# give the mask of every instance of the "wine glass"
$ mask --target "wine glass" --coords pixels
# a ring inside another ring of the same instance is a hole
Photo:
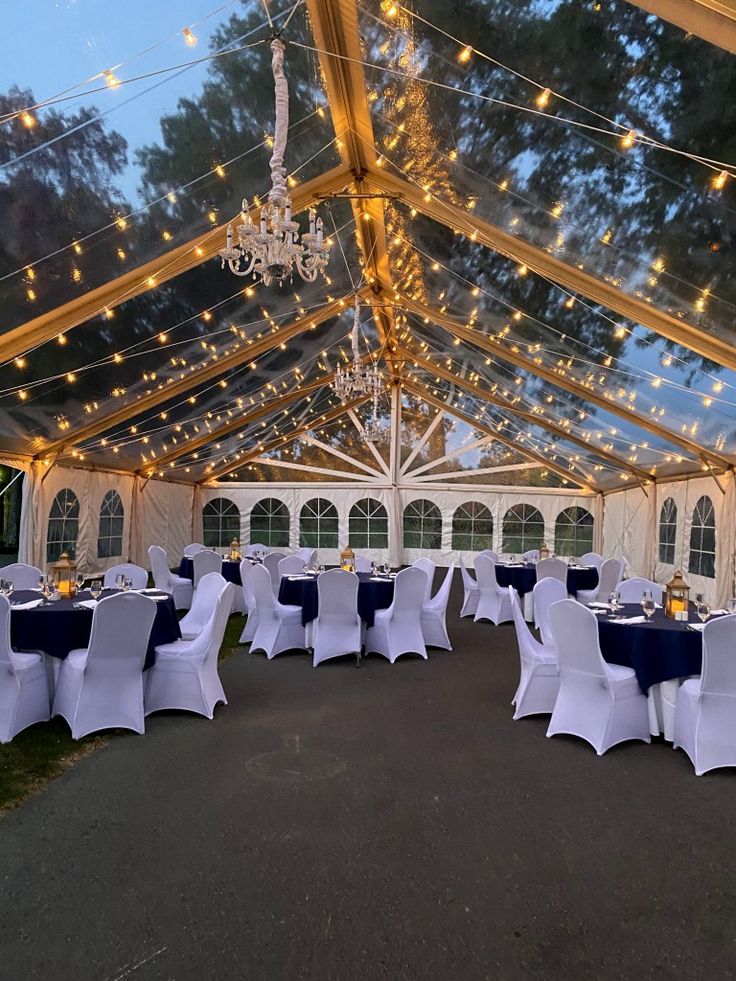
[[[118,573],[115,577],[115,586],[118,590],[122,590],[124,586],[124,581],[125,577],[122,573]]]
[[[41,588],[43,595],[46,600],[49,600],[52,595],[54,591],[54,587],[50,576],[45,576],[47,577],[42,577],[41,584]]]
[[[389,576],[391,567],[389,563],[384,561],[383,566],[383,572],[384,576]]]
[[[736,597],[732,597],[728,602],[728,610],[730,614],[736,614]]]
[[[612,613],[616,613],[620,608],[620,595],[618,590],[614,590],[610,593],[609,600],[610,608]]]
[[[14,583],[12,579],[5,580],[5,589],[4,593],[9,599],[12,594],[14,590]]]
[[[10,584],[9,580],[0,579],[0,594],[7,596],[9,595],[9,588]]]
[[[131,590],[133,584],[132,582],[132,578],[128,576],[122,576],[123,580],[122,587],[123,591],[127,592]]]
[[[371,561],[371,572],[372,576],[376,576],[376,575],[378,571],[378,565],[376,561]]]
[[[97,600],[102,592],[102,582],[100,579],[92,580],[90,587],[90,594],[93,599]]]
[[[642,600],[642,609],[649,623],[655,611],[655,602],[651,592],[645,594]]]
[[[77,572],[75,578],[77,590],[81,591],[84,587],[85,577],[82,572]]]
[[[701,601],[697,603],[696,611],[698,616],[702,623],[705,623],[708,619],[710,615],[710,607],[708,603],[704,601],[701,596]]]

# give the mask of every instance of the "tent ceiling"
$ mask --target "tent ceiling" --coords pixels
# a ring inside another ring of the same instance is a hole
[[[629,0],[636,6],[679,27],[688,33],[701,38],[732,53],[736,53],[736,2],[732,0]]]

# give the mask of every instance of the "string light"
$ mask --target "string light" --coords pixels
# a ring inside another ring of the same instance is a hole
[[[194,34],[189,27],[185,27],[182,32],[183,36],[185,42],[188,46],[193,47],[197,44],[197,38]]]
[[[30,130],[34,128],[37,124],[37,119],[33,114],[26,110],[22,112],[20,118],[22,123],[24,127]]]
[[[537,96],[535,100],[536,105],[541,109],[545,109],[549,104],[552,94],[551,88],[544,88]]]
[[[467,64],[470,60],[473,53],[473,49],[469,44],[459,51],[458,57],[458,61],[463,64]]]
[[[620,144],[623,149],[631,149],[635,144],[639,134],[633,129],[628,131],[625,135],[621,137]]]
[[[718,174],[714,175],[711,181],[711,185],[713,189],[719,191],[724,189],[730,176],[729,172],[725,170],[721,170]]]
[[[120,81],[114,74],[111,69],[105,69],[103,73],[106,83],[109,88],[116,88],[120,86]]]

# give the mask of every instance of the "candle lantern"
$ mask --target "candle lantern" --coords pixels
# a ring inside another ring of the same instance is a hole
[[[340,552],[340,565],[343,570],[351,572],[355,572],[355,554],[349,546]]]
[[[77,564],[69,556],[67,552],[63,552],[58,561],[51,565],[51,569],[55,588],[62,596],[69,597],[76,595],[76,580]]]
[[[230,544],[229,555],[229,561],[237,561],[240,559],[239,542],[237,539],[233,539]]]
[[[545,559],[550,557],[550,551],[547,545],[543,542],[540,547],[539,551],[539,555],[540,559]]]
[[[667,616],[676,619],[687,619],[689,604],[689,594],[690,588],[684,579],[680,571],[677,570],[671,580],[666,584],[665,591],[665,612]]]

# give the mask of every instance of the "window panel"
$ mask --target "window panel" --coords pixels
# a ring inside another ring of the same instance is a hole
[[[555,539],[554,550],[557,555],[566,556],[579,556],[593,550],[593,542],[594,519],[591,513],[582,507],[572,507],[563,510],[557,517],[555,524]]]
[[[238,508],[231,500],[222,497],[212,499],[202,508],[203,526],[203,544],[210,548],[227,548],[233,539],[239,540],[240,534],[240,513]]]
[[[388,548],[388,517],[386,509],[380,502],[369,497],[356,503],[351,509],[349,515],[349,545],[353,548]]]
[[[52,504],[50,511],[47,532],[47,562],[56,562],[64,551],[71,558],[75,558],[78,535],[79,515],[79,501],[75,494],[67,487],[58,492]]]
[[[513,554],[519,553],[532,549],[538,549],[542,544],[544,533],[544,521],[540,512],[532,506],[527,504],[520,504],[512,507],[504,514],[502,537],[502,551]]]
[[[456,550],[473,551],[479,551],[492,548],[493,522],[491,512],[485,505],[471,501],[462,505],[455,510],[452,521],[452,548]]]
[[[302,507],[300,514],[300,546],[315,548],[338,548],[338,517],[336,507],[324,498],[313,498]]]
[[[288,509],[284,503],[275,498],[266,498],[256,503],[251,511],[250,520],[250,542],[263,544],[270,547],[289,547],[290,516]]]
[[[659,526],[659,561],[666,564],[675,564],[675,555],[677,520],[677,507],[672,497],[666,499],[661,508]]]
[[[123,553],[123,540],[124,510],[121,497],[115,490],[111,490],[106,493],[100,509],[97,551],[97,558],[121,557]]]
[[[403,543],[405,548],[432,549],[441,549],[442,519],[438,507],[427,500],[421,499],[407,504],[403,516]]]
[[[688,565],[688,572],[709,578],[715,578],[715,560],[716,540],[715,517],[712,501],[708,496],[703,496],[698,501],[694,509],[690,537],[690,547]]]

